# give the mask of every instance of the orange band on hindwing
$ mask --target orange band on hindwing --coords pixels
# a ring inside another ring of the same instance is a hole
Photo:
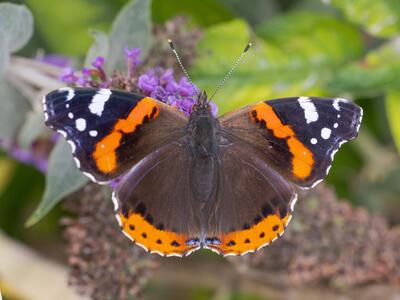
[[[95,145],[95,150],[92,155],[96,162],[97,168],[104,173],[110,173],[114,171],[117,166],[117,157],[116,150],[120,145],[123,134],[134,133],[138,126],[142,124],[147,117],[148,120],[157,118],[160,109],[156,101],[157,100],[147,97],[140,100],[130,112],[126,119],[119,119],[114,126],[112,131]]]
[[[125,234],[129,236],[135,243],[143,247],[150,252],[156,252],[165,256],[174,255],[183,256],[198,248],[198,245],[187,245],[187,241],[189,240],[188,236],[157,228],[146,220],[142,215],[131,212],[126,216],[121,212],[119,212],[118,217],[120,221],[121,228]]]
[[[278,214],[270,214],[258,223],[252,226],[251,228],[223,234],[219,237],[220,241],[220,245],[209,245],[209,247],[215,249],[223,255],[241,255],[248,252],[253,252],[269,244],[282,235],[292,215],[281,216]]]
[[[290,152],[293,156],[292,161],[292,172],[297,178],[304,179],[311,175],[313,164],[314,166],[314,160],[312,152],[297,138],[295,133],[289,125],[284,125],[278,115],[274,111],[271,105],[264,102],[260,102],[254,106],[250,112],[250,118],[256,122],[264,124],[266,128],[270,129],[275,137],[281,139],[286,139],[287,145]]]

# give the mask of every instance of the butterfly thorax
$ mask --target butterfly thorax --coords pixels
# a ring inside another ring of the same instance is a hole
[[[218,144],[218,140],[219,124],[215,117],[211,114],[211,108],[208,102],[207,96],[205,92],[199,94],[197,102],[194,106],[188,122],[188,127],[187,127],[191,150],[193,155],[197,159],[212,159],[216,153]]]

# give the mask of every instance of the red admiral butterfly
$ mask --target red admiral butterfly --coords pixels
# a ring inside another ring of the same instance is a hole
[[[64,135],[71,145],[74,158],[79,168],[94,181],[103,184],[121,178],[112,196],[118,221],[125,235],[150,252],[165,255],[187,255],[201,247],[210,249],[224,255],[239,255],[258,250],[281,236],[290,220],[297,198],[296,187],[309,188],[314,186],[327,175],[335,153],[343,143],[356,137],[362,118],[362,109],[355,104],[342,99],[307,97],[282,98],[250,105],[217,118],[212,115],[208,99],[204,92],[200,93],[193,111],[189,117],[174,108],[155,99],[117,90],[66,87],[49,93],[44,99],[44,111],[47,125]]]

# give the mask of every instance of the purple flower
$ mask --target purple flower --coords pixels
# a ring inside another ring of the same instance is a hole
[[[92,66],[98,69],[102,69],[104,65],[105,60],[104,57],[100,56],[97,56],[92,62]]]
[[[195,89],[186,77],[182,77],[179,82],[179,94],[183,96],[188,96],[192,97],[196,95],[198,93],[198,89],[197,88]]]
[[[159,85],[159,81],[157,77],[153,74],[155,73],[150,71],[140,76],[138,80],[138,86],[145,94],[150,95],[151,92],[155,90]]]
[[[51,65],[63,68],[67,67],[71,63],[71,59],[67,57],[59,55],[53,54],[48,54],[46,55],[38,55],[37,60]]]
[[[124,52],[125,52],[126,60],[128,75],[129,77],[133,77],[135,75],[136,67],[137,65],[141,64],[140,58],[141,50],[140,48],[136,48],[130,49],[127,47],[125,47]]]
[[[150,96],[177,108],[188,115],[191,113],[193,105],[196,103],[196,100],[199,89],[193,86],[189,80],[185,77],[183,77],[177,82],[174,77],[173,69],[154,68],[147,71],[146,73],[139,76],[138,82],[138,86],[146,96]],[[215,103],[211,103],[212,112],[216,115],[217,109]]]
[[[60,80],[63,82],[64,82],[69,85],[75,84],[77,82],[78,78],[75,74],[74,70],[70,67],[65,67],[67,68],[64,68],[60,76]]]
[[[140,48],[136,48],[130,49],[127,47],[126,46],[124,50],[126,58],[131,60],[136,63],[134,64],[139,64],[141,63],[139,59],[141,53],[141,49]]]

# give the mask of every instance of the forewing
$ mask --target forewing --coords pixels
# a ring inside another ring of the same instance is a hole
[[[200,219],[198,203],[194,203],[189,181],[189,166],[190,156],[183,140],[165,145],[143,159],[125,176],[114,193],[113,198],[119,223],[125,235],[148,251],[168,256],[174,255],[179,256],[187,255],[193,251],[199,249]]]
[[[334,155],[342,144],[356,137],[361,123],[362,115],[362,109],[355,104],[343,99],[336,99],[309,97],[301,97],[299,98],[288,98],[278,99],[262,102],[223,116],[219,119],[223,132],[233,139],[237,139],[245,142],[255,149],[263,153],[263,160],[269,164],[284,177],[302,187],[311,187],[325,178],[330,168]]]
[[[187,119],[184,115],[173,108],[154,99],[126,92],[108,89],[72,88],[67,87],[56,90],[48,94],[43,101],[46,125],[56,130],[64,136],[71,145],[73,154],[78,167],[94,181],[104,183],[116,178],[127,171],[136,163],[162,145],[178,139],[184,134],[183,129],[186,125]]]

